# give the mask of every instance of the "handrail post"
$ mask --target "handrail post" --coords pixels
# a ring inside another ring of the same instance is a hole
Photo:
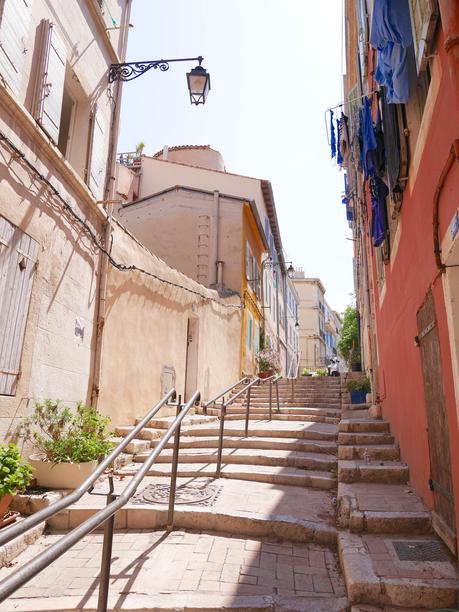
[[[222,400],[222,404],[220,416],[219,437],[219,441],[217,462],[216,477],[219,478],[221,474],[222,453],[223,449],[224,426],[226,413],[226,408],[225,399],[223,396]]]
[[[167,526],[167,531],[172,531],[173,527],[175,503],[176,487],[180,442],[181,424],[179,424],[174,435],[174,441],[171,476],[169,498],[169,502]],[[179,394],[176,412],[176,416],[178,416],[182,410],[181,397]]]
[[[247,393],[246,407],[245,428],[245,437],[248,437],[249,420],[250,408],[251,388],[252,387],[249,387]]]
[[[292,377],[291,382],[291,398],[292,404],[294,401],[294,380]]]
[[[269,387],[269,420],[272,420],[272,390],[273,382],[271,379]]]
[[[280,413],[279,395],[278,382],[277,378],[276,380],[276,390],[277,408],[277,412]]]
[[[101,566],[99,587],[97,612],[106,612],[107,610],[110,578],[112,551],[115,516],[113,513],[105,522],[104,527],[103,546],[101,560]],[[115,500],[116,496],[114,493],[113,474],[109,474],[108,478],[109,484],[109,491],[107,495],[106,502],[107,506]]]

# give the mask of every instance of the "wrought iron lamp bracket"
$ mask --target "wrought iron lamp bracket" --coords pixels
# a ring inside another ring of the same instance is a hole
[[[151,60],[136,62],[117,63],[111,64],[109,72],[109,83],[117,81],[132,81],[153,68],[154,69],[158,69],[163,72],[169,70],[169,64],[176,62],[185,62],[198,61],[200,66],[203,60],[203,56],[197,56],[199,57],[187,58]]]

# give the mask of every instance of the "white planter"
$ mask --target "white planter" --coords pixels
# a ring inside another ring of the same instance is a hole
[[[60,463],[54,464],[48,461],[44,461],[40,455],[31,455],[29,461],[34,471],[33,477],[36,478],[38,486],[55,489],[75,489],[95,470],[98,464],[97,460],[81,463]]]

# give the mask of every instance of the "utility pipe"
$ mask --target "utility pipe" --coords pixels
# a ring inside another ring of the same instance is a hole
[[[113,204],[115,192],[116,150],[118,140],[121,104],[122,82],[118,80],[115,85],[114,108],[110,133],[108,161],[107,165],[104,192],[104,199],[108,201],[107,210],[107,219],[104,230],[104,245],[106,250],[110,250],[110,246],[112,235],[112,226]],[[99,397],[102,366],[102,355],[103,333],[105,322],[107,285],[108,277],[108,257],[102,253],[99,268],[99,284],[96,319],[97,318],[96,339],[92,377],[91,404],[97,407]],[[121,48],[121,61],[125,61],[132,0],[126,0],[126,7],[123,26],[119,31],[122,37]]]
[[[446,51],[449,71],[453,86],[457,109],[459,110],[459,2],[456,0],[439,0],[439,4],[442,26],[445,38],[444,47]]]

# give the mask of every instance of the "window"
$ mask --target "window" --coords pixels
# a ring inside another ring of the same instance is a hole
[[[39,243],[0,216],[0,294],[2,298],[0,302],[0,395],[14,396],[20,374],[20,362],[34,274],[39,250]]]
[[[252,349],[252,328],[253,322],[252,317],[248,312],[247,317],[247,331],[246,344],[249,351],[253,350]]]
[[[254,344],[254,349],[257,353],[260,349],[260,331],[259,326],[256,322],[255,325],[255,332],[254,337],[255,335]]]
[[[28,46],[29,30],[31,19],[31,12],[28,0],[3,0],[0,4],[0,66],[1,82],[7,85],[9,90],[14,96],[18,96],[20,92],[24,77],[26,76],[26,62],[27,58],[26,51]]]

